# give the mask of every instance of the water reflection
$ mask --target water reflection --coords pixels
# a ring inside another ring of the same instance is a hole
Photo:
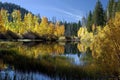
[[[42,57],[47,55],[56,56],[60,56],[62,55],[67,57],[67,59],[73,60],[72,62],[73,64],[82,65],[84,64],[84,60],[82,63],[81,58],[81,57],[85,57],[83,55],[85,54],[81,52],[80,53],[79,48],[82,48],[82,46],[78,48],[77,47],[77,43],[66,43],[62,42],[56,43],[49,43],[51,42],[46,43],[30,42],[10,42],[8,43],[2,43],[1,42],[0,47],[4,49],[9,49],[16,50],[21,54],[28,57],[33,57],[37,59],[38,58],[42,58]]]
[[[85,57],[86,57],[86,53],[85,53],[87,49],[84,50],[84,52],[79,50],[84,48],[84,46],[81,46],[77,47],[77,45],[83,45],[79,43],[72,43],[74,42],[70,43],[72,42],[67,43],[63,42],[55,43],[47,42],[49,43],[42,43],[38,44],[37,42],[25,42],[23,43],[22,47],[23,49],[21,51],[21,48],[19,48],[19,52],[21,53],[25,53],[26,55],[25,51],[28,50],[26,51],[31,51],[26,53],[28,54],[29,53],[30,57],[32,54],[34,58],[39,58],[42,54],[42,56],[45,55],[58,56],[62,56],[67,57],[65,58],[69,60],[68,61],[75,65],[81,65],[81,66],[86,64],[86,61],[85,60],[81,60]],[[27,49],[23,48],[23,47],[23,45],[28,47],[25,48]]]
[[[7,70],[2,70],[4,71],[0,71],[0,80],[60,80],[59,78],[57,79],[57,77],[55,78],[50,77],[41,73],[35,72],[37,73],[33,72],[28,72],[24,73],[19,71],[9,70],[5,71]]]
[[[69,58],[73,64],[78,65],[84,65],[84,61],[81,60],[81,57],[85,54],[80,54],[80,56],[77,55],[79,54],[65,54],[67,55],[63,55]]]
[[[92,78],[96,79],[102,76],[101,73],[102,72],[100,66],[97,64],[96,63],[93,58],[92,55],[90,48],[86,47],[80,43],[75,43],[71,42],[67,43],[61,42],[57,42],[53,43],[49,42],[45,43],[37,42],[1,42],[0,45],[0,80],[41,80],[77,80],[84,79],[89,80]],[[104,78],[106,79],[106,77],[102,77]]]

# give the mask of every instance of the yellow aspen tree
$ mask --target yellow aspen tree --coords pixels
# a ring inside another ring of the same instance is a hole
[[[3,25],[2,16],[0,14],[0,33],[5,33],[6,30],[4,26]]]
[[[55,26],[54,25],[53,23],[50,23],[48,29],[48,33],[51,37],[53,35]]]
[[[13,20],[12,27],[13,32],[15,32],[19,34],[20,34],[20,30],[22,26],[21,17],[21,12],[18,10],[14,10],[12,13]]]
[[[3,27],[4,25],[7,30],[9,27],[9,23],[8,18],[9,14],[7,10],[3,9],[0,10],[0,15],[2,16],[2,20],[4,24],[3,23]]]
[[[40,29],[39,27],[40,33],[39,31],[40,35],[47,35],[48,33],[47,28],[48,30],[48,19],[46,17],[42,17],[42,20],[40,24]]]
[[[30,31],[32,30],[34,26],[33,25],[33,17],[31,13],[29,13],[25,15],[24,18],[24,29],[27,31],[25,32]]]

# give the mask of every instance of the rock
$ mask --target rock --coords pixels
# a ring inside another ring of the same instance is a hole
[[[15,33],[9,30],[8,30],[5,35],[6,35],[8,39],[20,39],[22,38]]]
[[[3,40],[14,40],[22,38],[15,33],[9,30],[8,30],[4,33],[0,33],[0,39]]]
[[[32,32],[28,32],[22,35],[23,37],[23,39],[39,39],[41,37],[35,33]]]
[[[0,39],[6,39],[8,38],[4,35],[6,34],[0,33]]]

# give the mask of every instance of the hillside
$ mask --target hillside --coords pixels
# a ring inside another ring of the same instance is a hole
[[[21,14],[21,18],[23,19],[24,15],[28,13],[29,11],[25,9],[18,5],[11,3],[4,2],[6,3],[4,3],[0,2],[0,10],[3,9],[7,10],[10,15],[14,10],[20,10]]]

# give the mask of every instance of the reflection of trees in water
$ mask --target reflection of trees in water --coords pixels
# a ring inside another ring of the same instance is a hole
[[[41,43],[37,45],[32,47],[24,46],[22,44],[22,48],[20,45],[19,47],[19,51],[20,53],[24,53],[24,55],[28,55],[28,56],[32,55],[32,56],[36,57],[40,55],[54,55],[55,54],[56,55],[65,53],[64,52],[64,47],[65,46],[54,43],[50,44],[45,44]]]
[[[77,43],[73,43],[69,42],[67,43],[66,41],[65,48],[65,54],[70,54],[68,53],[75,54],[77,53],[78,55],[80,53],[77,47]]]
[[[119,66],[116,61],[116,60],[112,54],[110,57],[110,54],[102,54],[103,56],[96,60],[97,63],[90,63],[90,64],[83,67],[79,66],[75,66],[71,65],[71,63],[65,57],[61,56],[50,56],[54,54],[56,55],[63,54],[64,54],[65,51],[66,55],[68,53],[74,53],[86,52],[86,56],[82,59],[85,59],[89,61],[92,59],[91,52],[90,48],[84,49],[86,47],[82,46],[81,45],[83,44],[71,43],[64,43],[66,44],[60,43],[61,44],[57,43],[40,43],[37,45],[31,46],[30,45],[34,43],[30,43],[29,46],[23,45],[23,43],[17,42],[14,43],[1,43],[0,45],[1,49],[0,50],[5,49],[3,50],[13,51],[9,53],[11,54],[7,54],[10,52],[5,52],[5,54],[4,55],[0,53],[0,69],[2,69],[7,66],[2,62],[4,62],[8,64],[14,65],[15,68],[19,70],[26,71],[31,71],[29,70],[35,71],[39,71],[44,73],[50,75],[54,74],[55,72],[63,77],[63,75],[72,76],[77,75],[77,77],[79,77],[87,75],[101,75],[101,73],[104,77],[104,72],[106,75],[111,74],[115,75],[118,74],[118,70],[117,72]],[[41,55],[46,55],[41,58],[37,58],[40,57],[41,57]],[[15,54],[14,55],[15,51],[20,54]],[[83,75],[80,74],[83,73]],[[79,46],[80,44],[80,48]],[[78,46],[78,50],[77,48]],[[99,74],[96,74],[97,73]]]
[[[80,43],[78,43],[77,46],[78,50],[83,53],[86,53],[87,49],[88,48],[84,45]]]
[[[4,60],[0,59],[0,70],[4,69],[6,66],[3,61]]]
[[[80,53],[77,47],[77,43],[66,43],[68,42],[64,43],[66,42],[53,43],[49,42],[45,43],[35,42],[25,42],[27,43],[18,42],[14,43],[10,42],[11,43],[1,43],[1,45],[0,43],[1,47],[5,49],[5,48],[9,49],[7,48],[17,50],[22,54],[29,56],[36,57],[36,58],[40,55],[57,55],[66,53],[67,54],[71,53],[72,54],[76,54],[76,53],[80,54]]]
[[[22,54],[17,53],[17,51],[13,50],[1,50],[0,53],[1,54],[0,57],[4,62],[10,65],[12,65],[16,68],[14,69],[17,70],[24,72],[31,72],[31,71],[35,72],[39,72],[45,74],[49,76],[55,77],[57,76],[61,78],[66,77],[64,78],[68,78],[68,80],[80,79],[81,77],[90,76],[94,76],[92,75],[88,75],[88,73],[81,69],[83,68],[79,66],[75,66],[70,63],[66,57],[62,56],[58,56],[54,57],[49,55],[47,56],[43,56],[42,59],[38,59],[26,56]]]
[[[36,58],[40,55],[53,55],[64,54],[64,45],[61,45],[57,43],[37,43],[33,42],[28,44],[28,43],[23,45],[23,44],[18,42],[16,43],[2,43],[0,44],[3,49],[9,49],[18,50],[19,53],[22,54],[29,56],[36,57]]]

